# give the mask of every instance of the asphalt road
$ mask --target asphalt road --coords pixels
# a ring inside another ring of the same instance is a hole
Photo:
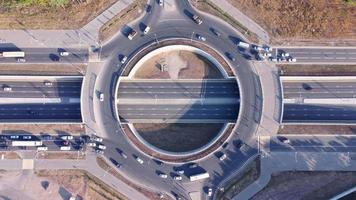
[[[239,110],[239,104],[223,105],[207,105],[195,104],[193,105],[119,105],[118,108],[119,114],[123,121],[124,122],[129,122],[133,123],[137,120],[146,120],[148,121],[158,119],[162,119],[163,121],[171,119],[179,121],[180,120],[185,120],[189,121],[194,122],[194,120],[199,120],[199,122],[203,122],[205,120],[211,120],[231,122],[235,122],[237,118]]]
[[[302,135],[298,136],[294,135],[284,135],[282,136],[276,136],[271,138],[270,143],[270,150],[272,151],[279,152],[277,151],[286,152],[290,151],[305,152],[352,152],[356,150],[356,136],[351,136],[353,135],[347,136],[345,135],[336,137],[332,135]],[[288,144],[283,143],[280,138],[289,139],[290,143]]]
[[[290,99],[295,98],[321,98],[319,99],[326,98],[356,98],[356,82],[339,80],[341,81],[323,82],[325,81],[314,81],[294,82],[290,82],[284,81],[282,82],[284,93],[284,98]]]
[[[144,99],[150,99],[154,98],[163,99],[176,99],[199,98],[239,98],[239,90],[237,85],[236,80],[231,81],[229,80],[223,81],[203,80],[203,82],[191,81],[153,81],[148,82],[136,80],[134,81],[126,82],[124,81],[120,82],[118,93],[118,98],[120,99],[124,98],[131,99],[137,98]]]
[[[324,122],[356,122],[356,106],[346,105],[341,106],[333,105],[324,105],[302,104],[284,104],[283,122],[310,122],[310,123],[319,121]]]
[[[80,104],[78,103],[76,104],[5,104],[1,105],[0,110],[0,122],[7,122],[9,121],[18,122],[46,121],[67,122],[81,122],[81,115]]]
[[[297,59],[297,62],[321,63],[341,63],[346,62],[351,63],[351,62],[355,63],[356,61],[356,48],[332,48],[328,47],[322,48],[323,47],[317,48],[294,48],[292,47],[288,48],[282,47],[284,48],[278,48],[278,52],[277,54],[279,55],[284,52],[286,52],[290,54],[290,56]],[[275,53],[276,49],[274,52]]]
[[[44,81],[25,81],[21,80],[17,81],[4,81],[0,80],[0,84],[1,88],[0,93],[0,98],[54,98],[61,97],[76,98],[80,98],[82,80],[72,81],[51,81],[52,85],[50,86],[46,86]],[[11,91],[4,91],[4,87],[11,87]]]
[[[71,64],[78,63],[87,63],[88,61],[88,50],[87,48],[79,49],[73,49],[67,48],[69,49],[53,48],[27,48],[19,49],[16,47],[10,47],[8,46],[4,47],[0,45],[0,52],[7,51],[24,51],[25,53],[25,57],[24,57],[26,61],[25,63],[73,63]],[[19,63],[16,58],[8,58],[0,57],[0,63]],[[63,57],[58,54],[62,51],[66,51],[69,52],[69,55]]]

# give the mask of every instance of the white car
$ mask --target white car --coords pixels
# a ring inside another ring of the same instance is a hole
[[[97,136],[95,136],[94,135],[93,140],[97,142],[102,142],[103,140],[103,139]]]
[[[48,149],[48,147],[46,146],[41,146],[37,147],[37,150],[40,151],[47,151]]]
[[[158,2],[160,6],[163,6],[163,0],[159,0],[159,2]]]
[[[150,27],[149,26],[145,26],[147,27],[145,28],[143,33],[146,34],[150,31]]]
[[[44,84],[46,86],[53,86],[53,83],[49,81],[45,81]]]
[[[103,102],[104,100],[104,94],[102,93],[100,93],[99,97],[99,101]]]
[[[158,175],[161,176],[159,177],[166,179],[168,177],[167,174],[162,173]]]
[[[95,150],[95,152],[99,154],[104,154],[104,151],[103,151],[99,149]]]
[[[127,56],[123,56],[120,61],[123,65],[127,60]]]
[[[104,150],[106,149],[106,146],[104,145],[98,145],[98,148]]]
[[[290,56],[289,53],[282,53],[281,56],[284,57],[289,57]]]
[[[210,198],[212,195],[212,188],[208,188],[208,193],[207,194]]]
[[[125,153],[121,152],[120,154],[123,158],[127,159],[127,155]]]
[[[226,159],[227,158],[226,154],[223,153],[219,158],[220,161],[222,161]]]
[[[182,176],[174,176],[173,179],[176,180],[182,180]]]
[[[60,51],[60,56],[64,57],[65,56],[69,56],[69,52],[63,51],[61,53]]]
[[[206,41],[206,38],[204,36],[200,35],[198,35],[198,39],[202,41]]]
[[[92,147],[96,147],[96,143],[92,142],[88,143],[87,142],[87,146]]]
[[[141,158],[137,157],[136,156],[136,161],[141,164],[145,163],[144,162]]]
[[[12,88],[7,86],[5,87],[3,87],[3,91],[7,92],[11,92],[12,90]]]
[[[296,62],[296,58],[288,58],[288,62]]]
[[[73,140],[73,136],[69,135],[65,135],[60,137],[62,138],[60,139],[65,140]]]
[[[18,57],[17,62],[21,63],[25,63],[26,61],[26,59],[24,58],[19,58]]]

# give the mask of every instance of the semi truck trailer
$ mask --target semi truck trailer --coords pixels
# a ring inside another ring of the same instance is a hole
[[[21,51],[3,51],[5,52],[0,52],[0,57],[8,57],[21,58],[25,57],[25,52]]]

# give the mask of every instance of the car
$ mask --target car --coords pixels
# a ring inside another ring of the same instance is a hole
[[[19,135],[10,135],[10,139],[19,139]]]
[[[102,142],[103,140],[103,139],[97,136],[93,136],[92,140],[93,140],[97,142]]]
[[[6,87],[3,87],[3,91],[7,92],[11,92],[12,90],[12,88],[8,86],[4,86]]]
[[[141,164],[145,163],[144,162],[141,158],[137,157],[136,156],[136,161]]]
[[[158,0],[158,4],[161,6],[163,6],[163,0]]]
[[[191,163],[190,165],[189,163],[189,168],[194,168],[198,167],[198,164],[196,163]]]
[[[96,149],[95,152],[99,154],[104,154],[104,151],[99,149]]]
[[[150,31],[150,27],[148,26],[146,26],[143,32],[145,34],[146,34]]]
[[[212,195],[212,188],[208,188],[207,196],[208,195],[210,198]]]
[[[106,149],[106,146],[101,144],[97,146],[99,147],[97,148],[104,150]]]
[[[64,135],[60,137],[62,140],[73,140],[73,136],[69,135]]]
[[[296,62],[296,59],[294,58],[288,58],[287,61],[290,62]]]
[[[50,135],[41,135],[41,139],[44,140],[53,140],[53,137]]]
[[[0,141],[0,146],[4,146],[5,145],[6,146],[7,145],[7,141],[3,140]]]
[[[99,96],[99,101],[103,102],[104,100],[104,93],[100,93]]]
[[[236,60],[234,56],[230,53],[226,52],[228,53],[225,54],[228,59],[234,62]]]
[[[222,149],[223,147],[224,149],[228,147],[229,143],[227,142],[226,142],[222,145]]]
[[[204,36],[200,35],[198,35],[197,38],[202,41],[206,41],[206,38]]]
[[[173,179],[176,180],[182,180],[182,176],[174,176]]]
[[[133,39],[137,34],[137,32],[135,30],[131,29],[131,30],[127,36],[129,40],[133,40]]]
[[[285,137],[281,136],[279,136],[278,139],[279,141],[285,144],[290,144],[291,143],[289,139]]]
[[[44,81],[43,85],[44,83],[44,85],[50,87],[48,86],[53,86],[53,83],[49,81]]]
[[[226,154],[223,153],[223,154],[219,156],[219,160],[222,161],[226,159],[227,158]]]
[[[24,135],[21,137],[25,140],[29,140],[32,139],[32,136],[28,135]]]
[[[221,33],[215,29],[213,28],[210,29],[213,34],[218,37],[222,36],[221,35]]]
[[[71,147],[69,146],[61,146],[60,149],[62,151],[67,151],[71,150]]]
[[[257,45],[253,45],[253,49],[257,51],[262,51],[265,50],[261,47]]]
[[[200,18],[198,15],[193,15],[193,17],[192,18],[195,23],[199,25],[202,24],[203,20],[202,22],[201,16]]]
[[[69,146],[70,144],[71,143],[67,140],[63,140],[62,143],[64,146]]]
[[[272,53],[263,53],[262,56],[265,57],[272,57]]]
[[[26,61],[26,59],[24,58],[17,58],[17,62],[21,63],[25,63]]]
[[[281,56],[284,57],[289,57],[290,56],[289,53],[282,53]]]
[[[121,152],[120,154],[123,158],[127,159],[127,155],[125,153]]]
[[[88,145],[86,146],[92,147],[96,147],[96,143],[94,142],[90,142],[86,144]]]
[[[273,50],[273,48],[268,46],[264,46],[263,49],[264,51],[269,52]]]
[[[164,173],[160,173],[159,176],[160,177],[164,179],[165,179],[169,176],[168,175]]]
[[[122,59],[121,57],[120,61],[123,65],[127,60],[127,56],[122,56]]]
[[[37,149],[39,151],[47,151],[48,149],[48,147],[46,146],[38,146]]]
[[[64,57],[65,56],[69,56],[69,52],[65,51],[61,51],[63,52],[60,52],[60,56]]]

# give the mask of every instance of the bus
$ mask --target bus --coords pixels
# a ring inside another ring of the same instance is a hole
[[[192,175],[189,177],[190,181],[195,181],[203,179],[209,178],[209,173],[207,172],[203,172],[205,173],[201,173],[193,175]]]

